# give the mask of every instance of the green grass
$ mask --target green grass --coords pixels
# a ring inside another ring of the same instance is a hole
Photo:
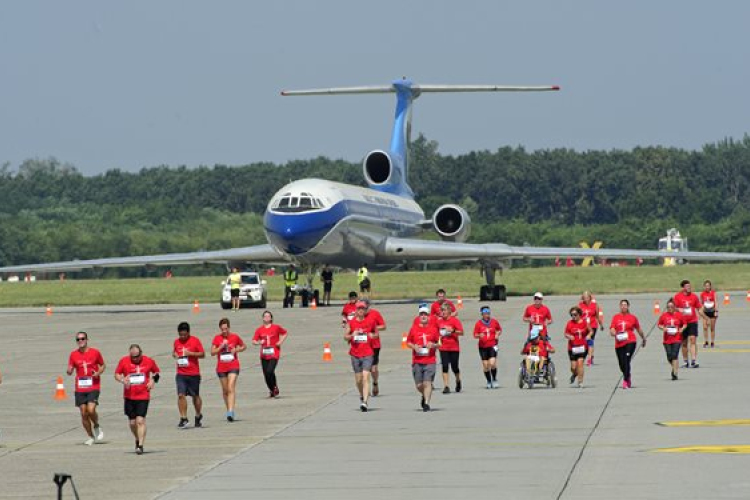
[[[681,279],[690,279],[698,289],[705,279],[711,279],[718,291],[747,290],[750,285],[750,264],[718,264],[713,265],[692,265],[668,268],[654,266],[613,268],[556,268],[552,267],[513,269],[505,272],[498,280],[506,285],[511,295],[528,295],[538,290],[548,294],[577,294],[586,288],[597,294],[672,291],[678,290]],[[221,282],[226,276],[171,278],[41,281],[30,283],[0,283],[0,307],[7,307],[57,305],[98,305],[172,303],[190,303],[197,299],[201,304],[219,302]],[[445,288],[450,296],[476,297],[480,286],[484,283],[477,269],[454,271],[398,272],[372,273],[374,299],[431,298],[437,288]],[[354,273],[335,274],[334,289],[334,300],[344,300],[348,292],[356,288],[356,277]],[[279,275],[268,278],[269,300],[280,302],[283,291],[283,280]]]

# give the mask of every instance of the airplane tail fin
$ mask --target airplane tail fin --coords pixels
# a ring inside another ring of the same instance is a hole
[[[413,101],[423,93],[482,92],[514,92],[537,91],[556,91],[561,89],[557,86],[509,86],[487,85],[418,85],[407,79],[393,81],[391,85],[381,86],[337,87],[332,88],[286,91],[281,92],[282,96],[332,95],[396,93],[397,98],[396,110],[389,153],[378,150],[369,153],[365,159],[365,175],[370,185],[375,189],[412,198],[413,192],[407,183],[408,167],[408,151],[411,127],[411,112]]]

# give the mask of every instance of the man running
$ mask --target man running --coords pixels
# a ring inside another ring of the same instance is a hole
[[[104,434],[99,425],[99,418],[96,410],[101,389],[100,376],[106,370],[106,365],[100,352],[96,349],[88,346],[88,337],[86,332],[78,332],[75,337],[78,348],[70,353],[67,374],[71,375],[75,370],[75,405],[79,408],[83,427],[88,436],[84,444],[90,446],[103,440]]]
[[[440,311],[443,304],[448,304],[451,310],[451,316],[457,316],[457,311],[455,306],[452,301],[446,298],[446,294],[445,290],[441,288],[436,291],[436,299],[431,306],[431,315],[436,319],[441,316]]]
[[[187,428],[189,421],[187,417],[187,396],[192,397],[193,405],[195,410],[194,427],[198,428],[202,427],[202,400],[200,396],[200,388],[201,378],[199,360],[205,357],[205,352],[201,341],[190,334],[190,325],[186,322],[182,322],[177,326],[178,338],[174,341],[172,354],[177,364],[176,382],[178,397],[178,408],[180,415],[180,420],[177,427],[181,429]]]
[[[350,353],[352,367],[355,374],[355,383],[360,395],[360,408],[362,412],[368,412],[369,390],[369,379],[372,366],[374,352],[372,348],[372,340],[379,335],[374,324],[365,318],[366,305],[362,300],[355,303],[356,309],[355,319],[349,320],[345,328],[344,339],[350,343]]]
[[[373,361],[371,373],[372,377],[372,396],[379,396],[379,388],[378,384],[379,378],[379,358],[381,347],[380,333],[386,329],[386,324],[381,313],[372,307],[369,299],[364,299],[363,301],[366,305],[365,318],[373,323],[378,333],[377,337],[373,338],[372,347],[374,352],[373,357]]]
[[[697,357],[697,349],[696,340],[698,336],[698,315],[703,316],[703,307],[697,295],[692,292],[691,284],[689,280],[683,280],[680,285],[682,290],[673,296],[673,300],[677,309],[682,315],[683,320],[686,325],[682,333],[682,354],[685,368],[698,368]]]
[[[135,447],[135,453],[141,456],[144,452],[144,445],[146,434],[146,419],[150,398],[151,391],[159,379],[160,372],[159,368],[154,360],[142,354],[142,350],[138,344],[131,344],[129,351],[129,355],[122,358],[118,364],[114,376],[117,381],[123,384],[124,412],[128,418],[130,429],[136,440]]]
[[[487,383],[487,389],[497,389],[499,386],[497,382],[497,366],[496,362],[498,350],[498,341],[502,332],[502,328],[498,320],[491,317],[490,307],[482,306],[480,310],[481,317],[475,324],[473,335],[478,341],[478,346],[480,358],[482,362],[483,370]]]
[[[436,327],[430,323],[430,309],[425,305],[419,305],[419,323],[412,325],[407,338],[407,346],[413,351],[412,366],[412,372],[416,388],[421,396],[421,407],[425,413],[431,410],[430,403],[436,369],[436,349],[440,340],[439,334]]]
[[[356,291],[351,291],[348,295],[348,302],[343,306],[341,314],[342,316],[342,325],[345,327],[350,320],[354,319],[356,311],[356,303],[358,300],[358,295]]]
[[[529,333],[536,331],[545,340],[548,336],[548,326],[553,323],[551,312],[546,305],[543,305],[544,295],[540,292],[536,292],[534,295],[534,302],[525,309],[523,317],[523,321],[529,324]]]

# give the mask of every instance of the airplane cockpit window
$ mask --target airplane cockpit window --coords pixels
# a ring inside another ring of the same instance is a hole
[[[290,193],[286,193],[280,198],[276,200],[272,206],[272,209],[278,212],[287,212],[296,213],[322,209],[325,208],[324,204],[317,198],[313,197],[310,193],[303,192],[298,195],[293,195]]]

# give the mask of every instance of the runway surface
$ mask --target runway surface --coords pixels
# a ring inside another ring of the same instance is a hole
[[[361,414],[340,326],[340,307],[286,310],[272,304],[277,322],[291,331],[278,370],[281,398],[268,400],[256,347],[242,353],[236,423],[226,423],[213,358],[202,361],[205,428],[179,430],[171,349],[179,321],[187,320],[207,348],[223,316],[230,317],[233,330],[249,342],[260,321],[260,311],[224,312],[216,305],[203,304],[199,314],[191,313],[192,305],[59,308],[47,317],[42,309],[6,309],[0,311],[2,346],[0,353],[0,498],[55,498],[54,472],[71,473],[81,498],[238,499],[255,494],[267,499],[434,498],[497,494],[505,498],[749,498],[750,480],[743,473],[750,465],[749,334],[750,305],[738,293],[721,309],[716,350],[699,348],[700,369],[680,369],[680,380],[672,382],[652,310],[655,298],[664,306],[667,295],[628,295],[633,310],[650,338],[634,360],[633,390],[622,390],[612,339],[599,333],[594,366],[586,370],[584,389],[568,387],[568,363],[561,332],[578,297],[548,297],[545,301],[553,313],[552,342],[557,348],[558,389],[518,389],[517,374],[524,331],[520,318],[529,297],[490,304],[505,330],[500,342],[499,371],[500,390],[486,390],[474,339],[462,338],[463,393],[434,396],[432,413],[423,413],[411,379],[410,352],[401,350],[401,338],[416,314],[416,304],[375,304],[388,322],[381,359],[381,396],[371,399],[371,412]],[[99,410],[106,443],[87,447],[72,396],[73,377],[64,377],[68,400],[53,401],[56,377],[64,374],[76,331],[87,330],[91,346],[101,349],[107,364]],[[122,387],[111,378],[116,365],[134,341],[159,363],[164,375],[154,392],[149,412],[145,455],[137,457],[122,409]],[[459,317],[470,332],[478,316],[478,301],[465,300]],[[599,296],[608,322],[621,296]],[[323,342],[331,342],[334,362],[322,363]],[[74,498],[67,486],[64,498]],[[442,389],[439,373],[434,386]]]

